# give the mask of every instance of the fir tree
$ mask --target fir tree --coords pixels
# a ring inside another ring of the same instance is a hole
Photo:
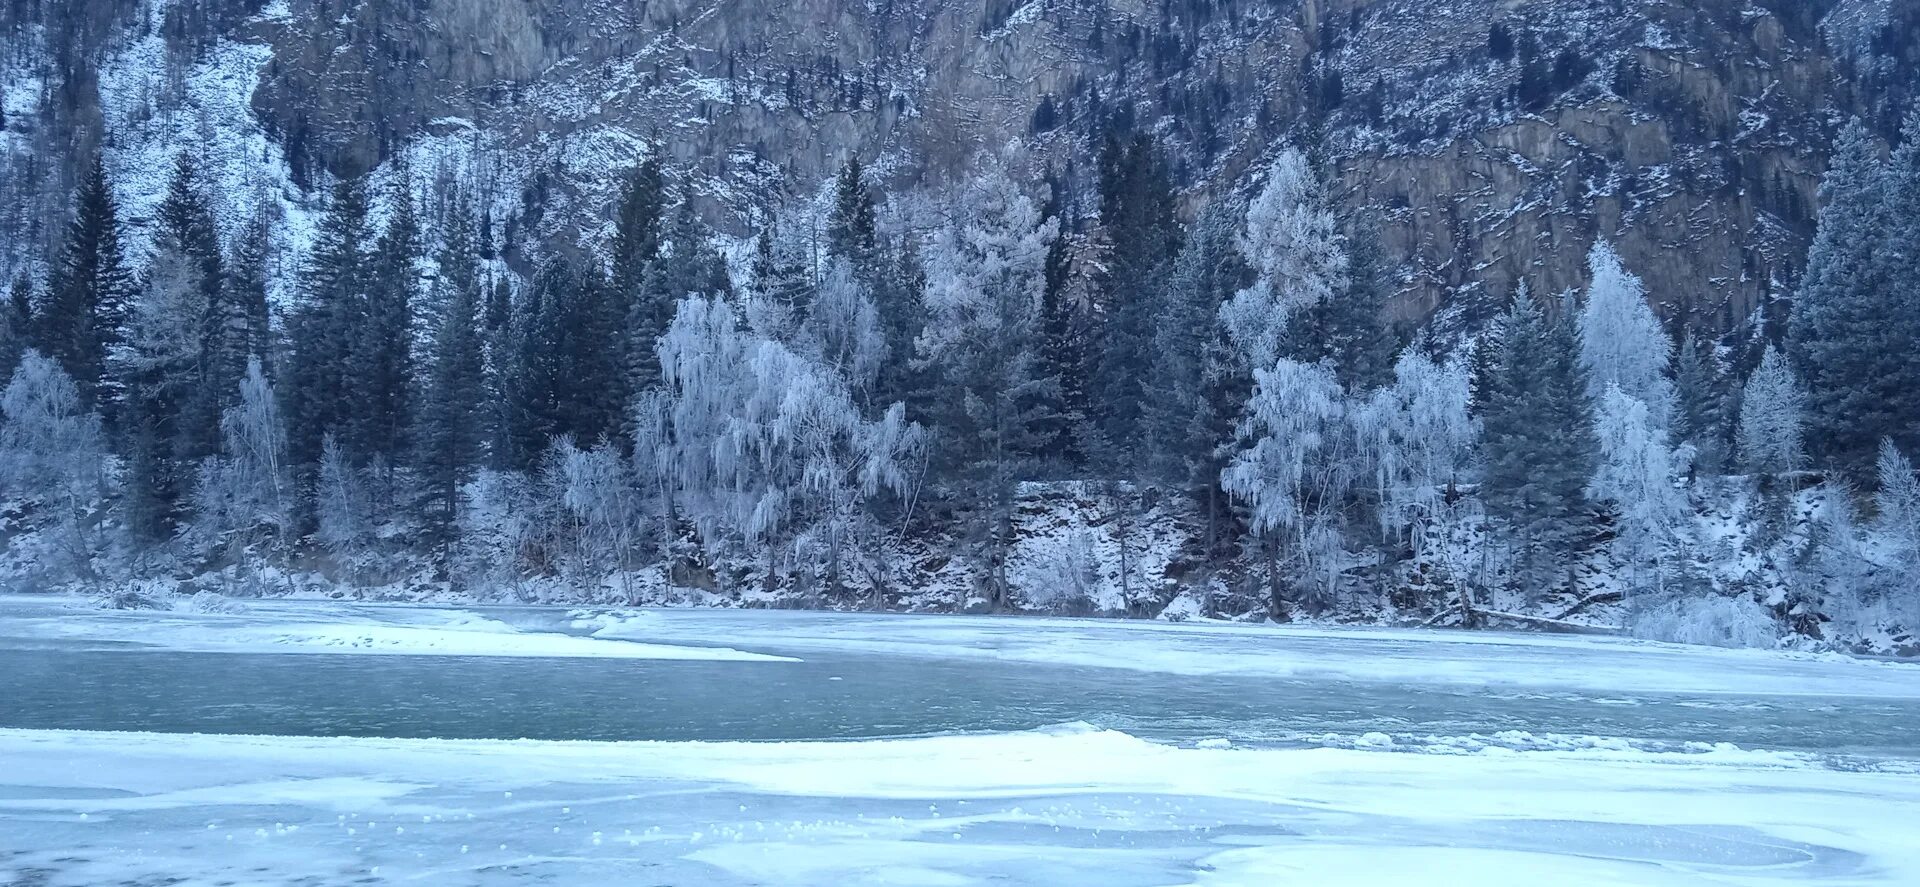
[[[433,533],[442,546],[441,570],[444,574],[459,514],[461,485],[470,480],[482,457],[484,440],[481,413],[485,391],[482,339],[478,328],[482,287],[472,221],[463,203],[456,199],[438,257],[437,302],[441,305],[417,418],[415,461],[425,496],[425,511]]]
[[[863,169],[857,156],[850,156],[842,168],[835,182],[833,206],[827,222],[827,255],[847,258],[862,281],[870,281],[878,270],[878,248],[874,202],[863,180]]]
[[[1179,245],[1180,232],[1174,216],[1175,205],[1171,177],[1161,150],[1151,136],[1140,132],[1125,142],[1112,138],[1102,153],[1100,173],[1100,224],[1107,248],[1105,268],[1098,281],[1101,320],[1097,372],[1087,382],[1092,401],[1100,413],[1098,427],[1116,466],[1129,462],[1140,440],[1143,377],[1151,357],[1152,320],[1158,309],[1158,292]]]
[[[1363,229],[1347,241],[1349,259],[1345,286],[1312,303],[1303,306],[1289,319],[1282,349],[1284,355],[1301,362],[1329,364],[1345,390],[1354,393],[1371,390],[1392,381],[1397,345],[1396,338],[1386,326],[1384,314],[1391,292],[1379,251],[1378,239],[1370,229]]]
[[[75,215],[67,228],[64,244],[45,298],[35,317],[33,343],[49,358],[58,363],[79,388],[84,399],[108,412],[118,399],[103,377],[109,355],[120,344],[136,285],[123,253],[117,206],[100,156],[94,155],[77,195]]]
[[[1900,449],[1913,452],[1920,443],[1920,413],[1916,413],[1915,398],[1920,396],[1920,378],[1916,378],[1914,307],[1903,280],[1913,273],[1901,264],[1906,249],[1892,239],[1896,225],[1886,193],[1904,177],[1897,171],[1920,161],[1920,147],[1910,143],[1892,165],[1896,173],[1883,172],[1872,136],[1856,122],[1843,131],[1822,188],[1824,202],[1804,277],[1794,303],[1790,347],[1807,389],[1811,449],[1840,468],[1863,474],[1871,469],[1880,438],[1892,438]]]
[[[369,261],[367,242],[367,197],[361,179],[341,179],[336,184],[303,275],[299,299],[288,319],[289,351],[286,384],[281,387],[281,396],[288,400],[289,454],[304,484],[311,481],[326,436],[343,429],[356,409],[352,395],[358,388],[351,358],[360,342],[359,329],[367,308],[366,285]]]
[[[1507,527],[1520,551],[1521,579],[1547,587],[1559,582],[1580,538],[1580,519],[1585,506],[1584,490],[1596,467],[1596,448],[1587,387],[1570,321],[1550,319],[1524,288],[1503,320],[1499,348],[1477,412],[1483,424],[1483,472],[1482,497],[1489,514]]]

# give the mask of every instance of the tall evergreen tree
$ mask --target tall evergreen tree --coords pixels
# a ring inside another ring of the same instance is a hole
[[[367,311],[367,280],[370,264],[367,243],[367,197],[362,179],[338,180],[304,271],[299,299],[288,319],[289,352],[286,383],[281,388],[281,396],[287,399],[288,452],[303,485],[311,484],[326,436],[344,429],[356,410],[357,370],[351,362],[360,345],[360,325]]]
[[[419,471],[428,520],[442,548],[441,568],[444,573],[459,514],[461,486],[472,477],[482,458],[484,441],[481,412],[485,393],[483,350],[479,326],[482,289],[472,218],[463,202],[456,198],[439,253],[436,303],[440,305],[423,392],[417,414],[415,465]]]
[[[1550,587],[1563,579],[1580,536],[1580,518],[1586,506],[1584,492],[1597,464],[1592,409],[1570,319],[1550,319],[1524,288],[1502,321],[1498,352],[1478,412],[1483,424],[1483,471],[1482,498],[1490,515],[1505,525],[1518,549],[1522,580],[1536,587]]]
[[[1200,213],[1174,263],[1162,306],[1155,320],[1151,368],[1146,375],[1142,417],[1145,431],[1143,473],[1150,480],[1188,491],[1201,492],[1208,520],[1207,550],[1211,555],[1219,539],[1218,524],[1221,502],[1219,480],[1234,432],[1233,425],[1248,392],[1234,382],[1234,373],[1223,355],[1218,324],[1220,307],[1249,281],[1251,274],[1235,242],[1241,209],[1226,200],[1217,200]]]
[[[639,290],[645,270],[659,253],[665,207],[664,179],[657,153],[652,153],[631,172],[624,186],[618,206],[613,241],[610,247],[612,286],[624,298],[632,299]]]
[[[349,458],[362,466],[379,457],[390,464],[407,449],[406,437],[412,426],[410,396],[412,369],[413,312],[419,280],[418,265],[422,250],[421,233],[409,184],[403,175],[397,179],[390,196],[390,218],[370,257],[372,274],[365,287],[365,312],[356,327],[351,355],[354,401],[347,433],[343,436]]]
[[[1920,276],[1911,270],[1910,249],[1895,240],[1892,189],[1920,186],[1920,146],[1911,138],[1884,172],[1873,137],[1856,121],[1842,133],[1823,185],[1819,225],[1794,307],[1789,344],[1807,391],[1809,443],[1818,456],[1863,478],[1872,469],[1881,437],[1890,438],[1905,452],[1920,446],[1920,368],[1913,289]]]
[[[215,312],[221,307],[226,271],[209,197],[205,192],[196,163],[187,151],[177,155],[168,190],[156,214],[155,256],[149,271],[148,297],[154,287],[175,286],[184,290],[170,296],[174,309],[185,314],[178,321],[181,331],[192,334],[192,342],[180,343],[191,351],[178,357],[186,364],[173,370],[181,375],[164,383],[177,395],[178,427],[169,434],[184,475],[192,464],[216,452],[219,442],[218,422],[225,398],[236,391],[243,362],[230,378],[211,379],[210,348],[215,345]]]
[[[847,259],[862,282],[869,282],[879,270],[879,260],[874,201],[863,179],[863,169],[857,156],[849,156],[835,182],[834,203],[827,222],[827,251],[829,255]]]
[[[1282,351],[1292,359],[1308,363],[1327,362],[1342,385],[1349,393],[1371,390],[1392,381],[1398,343],[1385,321],[1385,310],[1392,292],[1375,231],[1364,225],[1347,240],[1348,267],[1343,286],[1298,309],[1288,321]]]
[[[1093,411],[1090,399],[1086,316],[1070,289],[1073,279],[1072,239],[1066,233],[1064,190],[1060,182],[1052,182],[1043,216],[1056,220],[1061,232],[1049,242],[1043,269],[1043,287],[1040,311],[1041,337],[1039,354],[1044,374],[1058,380],[1058,413],[1047,449],[1050,457],[1072,467],[1083,463],[1087,455]]]
[[[1690,332],[1683,340],[1674,358],[1674,386],[1677,392],[1674,439],[1695,449],[1694,466],[1709,472],[1719,472],[1726,468],[1728,430],[1724,385],[1717,362],[1712,355],[1701,347],[1697,338]]]
[[[693,294],[712,296],[733,292],[725,260],[713,247],[706,228],[700,221],[690,201],[683,199],[670,217],[661,252],[648,266],[641,289],[627,317],[625,346],[629,378],[635,392],[648,390],[661,382],[656,343],[666,329],[679,301]]]
[[[76,197],[76,208],[44,300],[35,317],[33,344],[71,377],[88,403],[101,407],[111,423],[110,407],[117,401],[117,392],[102,389],[108,354],[118,347],[137,285],[123,253],[117,207],[101,156],[94,154]]]
[[[1098,371],[1088,385],[1101,415],[1098,425],[1115,458],[1127,462],[1139,442],[1144,374],[1149,362],[1153,319],[1158,309],[1158,292],[1178,248],[1180,236],[1171,177],[1163,152],[1149,134],[1139,132],[1124,142],[1112,138],[1103,151],[1100,166],[1101,226],[1108,252],[1099,284],[1102,323]]]

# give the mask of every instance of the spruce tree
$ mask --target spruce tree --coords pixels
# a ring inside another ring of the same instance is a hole
[[[348,457],[362,466],[381,456],[390,464],[407,449],[406,437],[411,428],[410,386],[412,375],[413,312],[418,284],[418,264],[422,250],[420,229],[409,187],[402,175],[391,190],[389,220],[370,258],[372,274],[365,287],[365,313],[358,323],[351,358],[354,401],[345,441]]]
[[[1050,457],[1069,467],[1082,465],[1086,457],[1094,419],[1088,386],[1087,326],[1081,306],[1076,304],[1069,289],[1073,281],[1070,239],[1065,233],[1063,189],[1057,182],[1049,189],[1049,200],[1042,216],[1055,219],[1063,231],[1049,243],[1044,266],[1040,318],[1041,327],[1040,356],[1043,374],[1058,380],[1057,418],[1046,449]]]
[[[1709,472],[1720,472],[1726,468],[1728,429],[1725,412],[1725,391],[1717,362],[1711,354],[1701,348],[1698,340],[1690,331],[1684,338],[1674,358],[1674,385],[1677,397],[1674,438],[1677,442],[1694,447],[1693,465]]]
[[[137,283],[123,253],[117,207],[101,156],[94,154],[77,195],[75,212],[66,232],[64,243],[44,300],[34,320],[34,345],[71,377],[88,403],[103,409],[112,423],[111,409],[119,399],[104,376],[109,353],[119,345]]]
[[[652,154],[635,168],[624,185],[618,206],[613,239],[610,245],[612,287],[622,298],[631,299],[639,291],[645,269],[659,254],[665,195],[661,166],[657,154]]]
[[[472,219],[463,202],[456,198],[439,253],[436,302],[440,305],[425,383],[417,414],[414,462],[419,472],[425,513],[435,540],[441,544],[441,569],[444,574],[459,515],[460,487],[471,478],[482,457],[484,440],[481,412],[486,393],[482,341],[479,328],[482,289]]]
[[[172,309],[185,315],[178,322],[181,331],[191,335],[190,351],[175,358],[187,363],[169,370],[180,378],[148,381],[171,390],[177,399],[178,416],[163,419],[178,426],[168,436],[177,450],[173,456],[188,466],[216,452],[219,442],[218,424],[224,398],[236,390],[243,362],[230,377],[211,379],[210,349],[216,346],[215,312],[221,307],[225,277],[224,263],[210,201],[190,153],[177,154],[167,193],[156,213],[155,257],[148,276],[148,298],[156,286],[178,286],[184,291],[171,295]]]
[[[1159,145],[1148,135],[1140,132],[1124,143],[1110,139],[1101,157],[1100,220],[1108,248],[1106,267],[1098,282],[1102,305],[1098,372],[1089,383],[1092,399],[1100,412],[1099,430],[1111,447],[1110,459],[1129,462],[1139,441],[1143,375],[1149,363],[1153,319],[1158,309],[1158,291],[1180,243],[1171,177]]]
[[[845,258],[851,263],[859,279],[868,283],[878,271],[878,249],[874,202],[863,180],[863,169],[857,156],[850,156],[842,168],[835,182],[833,206],[827,224],[827,255]]]
[[[1881,437],[1891,438],[1904,451],[1920,446],[1920,419],[1915,399],[1920,397],[1920,378],[1916,378],[1915,299],[1908,296],[1915,280],[1905,243],[1898,243],[1890,191],[1920,186],[1920,148],[1911,139],[1884,172],[1873,137],[1856,122],[1843,131],[1822,188],[1823,199],[1818,228],[1794,305],[1789,347],[1807,391],[1809,445],[1817,457],[1863,478],[1869,477]]]
[[[1483,425],[1483,499],[1489,515],[1505,526],[1518,550],[1520,578],[1534,588],[1560,583],[1580,539],[1580,523],[1585,506],[1584,491],[1595,470],[1597,454],[1590,401],[1569,318],[1549,318],[1524,287],[1503,319],[1497,353],[1477,411]]]
[[[304,271],[299,299],[288,319],[289,347],[287,381],[280,391],[288,401],[289,453],[303,484],[311,483],[326,437],[343,429],[357,408],[352,399],[358,389],[357,370],[350,363],[360,346],[359,329],[367,307],[366,287],[370,264],[367,246],[367,196],[361,179],[338,180]]]
[[[1385,312],[1391,289],[1375,231],[1364,225],[1347,240],[1348,266],[1344,286],[1297,310],[1288,322],[1281,351],[1292,359],[1308,363],[1324,362],[1331,366],[1343,388],[1352,394],[1372,390],[1391,381],[1398,348],[1397,338],[1386,325]]]
[[[638,295],[627,316],[625,348],[631,391],[642,392],[661,384],[656,342],[666,329],[680,300],[692,294],[708,295],[731,294],[732,290],[724,258],[715,250],[690,201],[683,199],[671,216],[661,254],[649,263]]]

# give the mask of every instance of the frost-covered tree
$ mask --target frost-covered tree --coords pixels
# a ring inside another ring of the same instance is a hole
[[[1667,378],[1673,347],[1654,313],[1641,280],[1627,270],[1611,245],[1603,241],[1596,243],[1587,257],[1591,280],[1578,320],[1580,359],[1584,368],[1590,397],[1599,404],[1609,387],[1618,387],[1622,393],[1644,403],[1651,428],[1663,437],[1671,427],[1675,398],[1673,383]]]
[[[1256,276],[1253,284],[1239,291],[1220,310],[1221,323],[1238,361],[1248,371],[1269,367],[1281,354],[1286,326],[1293,314],[1301,308],[1323,302],[1348,287],[1349,260],[1335,216],[1328,207],[1322,188],[1306,159],[1297,149],[1288,148],[1269,166],[1263,188],[1247,208],[1245,226],[1240,236],[1240,250]]]
[[[105,498],[107,452],[100,416],[89,409],[78,387],[57,362],[28,349],[0,398],[0,412],[6,419],[0,426],[0,486],[10,498],[37,501],[51,514],[49,559],[41,565],[58,579],[92,579],[92,556],[99,550],[98,521],[90,518]]]
[[[348,562],[350,571],[355,569],[354,561],[365,552],[373,537],[374,527],[369,491],[361,472],[353,465],[335,436],[329,434],[322,443],[315,495],[316,527],[314,538],[322,546],[337,557]]]
[[[1306,603],[1317,608],[1330,605],[1344,564],[1345,547],[1338,518],[1342,502],[1354,478],[1350,436],[1345,425],[1349,406],[1331,368],[1281,359],[1269,368],[1255,371],[1255,387],[1238,434],[1246,445],[1221,475],[1223,488],[1248,506],[1248,526],[1264,544],[1272,613],[1284,618],[1289,606],[1280,568],[1281,557],[1287,557]]]
[[[1618,384],[1610,384],[1595,405],[1595,425],[1599,447],[1598,467],[1586,493],[1591,500],[1611,502],[1617,516],[1617,549],[1632,573],[1631,580],[1640,587],[1662,588],[1670,574],[1669,564],[1670,546],[1683,532],[1689,512],[1685,496],[1677,484],[1676,467],[1691,454],[1673,452],[1643,401],[1624,392]]]
[[[222,452],[201,462],[194,491],[195,531],[213,539],[227,539],[237,561],[244,561],[261,538],[269,538],[285,546],[292,530],[291,511],[293,488],[288,469],[286,439],[275,394],[258,358],[249,362],[245,378],[237,385],[238,402],[225,410],[220,423]]]
[[[937,381],[934,421],[942,430],[938,443],[939,460],[971,515],[969,534],[978,546],[986,575],[986,592],[992,605],[1006,602],[1006,549],[1010,546],[1016,488],[1043,443],[1055,381],[1040,374],[1035,352],[1047,246],[1057,234],[1057,220],[1045,219],[997,161],[984,158],[975,174],[957,185],[947,202],[950,214],[925,249],[927,324],[917,343],[922,360]]]
[[[1381,527],[1396,546],[1404,542],[1417,561],[1426,560],[1464,521],[1464,497],[1455,490],[1470,469],[1478,429],[1468,410],[1470,397],[1469,370],[1463,359],[1440,364],[1416,350],[1408,349],[1395,364],[1393,382],[1374,391],[1353,413],[1357,437],[1373,473],[1374,493]],[[1442,558],[1437,564],[1456,585],[1467,580],[1461,565]]]
[[[1875,502],[1878,513],[1877,528],[1887,541],[1888,556],[1884,591],[1890,614],[1910,627],[1920,623],[1920,481],[1911,462],[1891,440],[1882,440],[1876,464],[1878,485]]]
[[[1804,397],[1791,366],[1778,348],[1769,348],[1759,365],[1748,379],[1743,390],[1737,436],[1740,464],[1747,473],[1765,476],[1781,476],[1804,466],[1803,432],[1805,418]]]
[[[857,400],[864,402],[873,392],[888,356],[886,336],[878,308],[851,261],[836,256],[830,261],[801,330],[804,351],[850,387]]]

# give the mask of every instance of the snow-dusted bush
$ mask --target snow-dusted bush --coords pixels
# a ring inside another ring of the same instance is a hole
[[[1779,625],[1767,609],[1744,595],[1705,594],[1692,596],[1676,595],[1635,607],[1628,614],[1628,626],[1635,637],[1670,642],[1728,647],[1753,647],[1768,648],[1776,646],[1781,633]]]

